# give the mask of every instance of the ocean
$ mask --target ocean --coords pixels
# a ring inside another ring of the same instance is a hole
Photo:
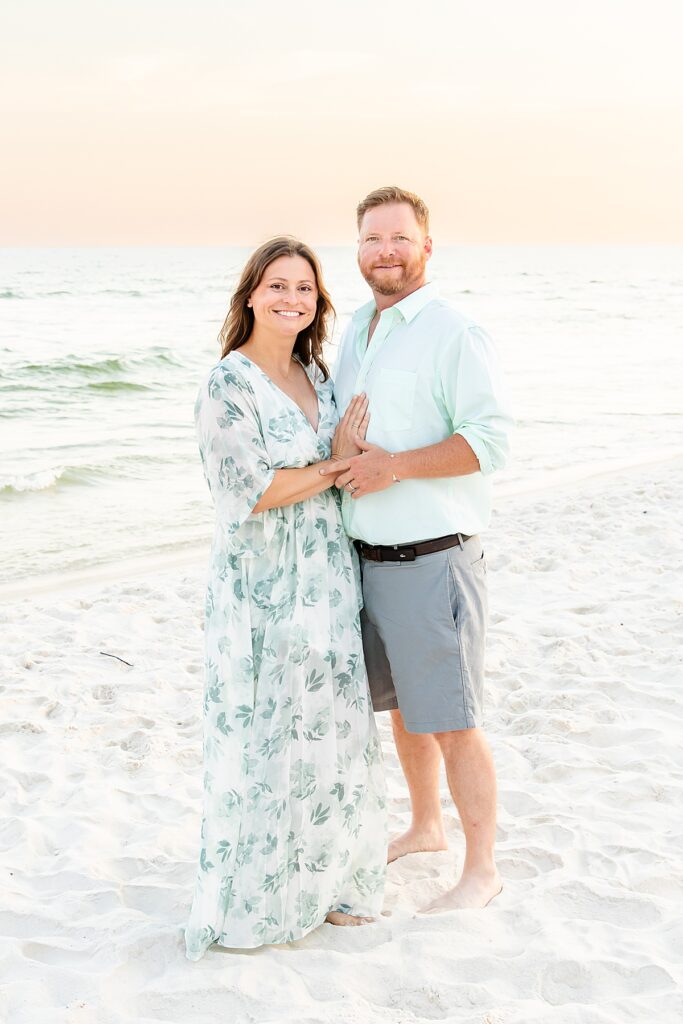
[[[2,582],[68,578],[85,570],[160,556],[209,543],[214,513],[201,470],[194,432],[193,407],[199,378],[219,357],[217,334],[248,249],[182,248],[0,249],[0,521]],[[500,501],[514,491],[548,487],[630,465],[666,460],[683,452],[683,247],[438,247],[429,268],[443,295],[490,332],[498,348],[517,425],[510,464],[495,480]],[[337,310],[337,325],[326,355],[333,366],[338,337],[354,308],[370,298],[351,248],[319,247],[326,280]]]

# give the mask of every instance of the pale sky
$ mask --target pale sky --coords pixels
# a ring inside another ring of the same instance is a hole
[[[0,111],[3,139],[0,244],[253,244],[277,232],[295,233],[313,244],[355,243],[355,203],[374,187],[397,184],[418,192],[430,206],[436,243],[683,243],[683,60],[683,3],[679,0],[425,0],[413,1],[327,0],[4,0],[0,20]]]

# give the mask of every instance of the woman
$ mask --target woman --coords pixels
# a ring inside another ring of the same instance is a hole
[[[247,262],[221,333],[222,357],[200,389],[195,410],[202,463],[217,511],[206,605],[206,676],[204,710],[204,811],[196,889],[185,937],[187,958],[197,961],[211,943],[242,949],[297,939],[327,920],[334,924],[363,924],[380,911],[385,877],[386,825],[383,770],[365,672],[359,623],[360,591],[356,555],[343,529],[337,493],[319,470],[335,458],[342,472],[367,426],[367,400],[358,395],[339,426],[322,346],[332,308],[315,254],[295,239],[279,236],[260,247]]]

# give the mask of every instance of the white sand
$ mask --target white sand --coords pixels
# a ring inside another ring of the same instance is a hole
[[[504,496],[486,541],[492,594],[487,728],[500,774],[499,861],[506,889],[487,910],[416,919],[414,910],[455,881],[463,854],[460,826],[450,818],[450,853],[406,857],[389,868],[385,918],[359,930],[324,927],[295,944],[240,953],[211,949],[198,964],[185,960],[182,936],[194,878],[200,811],[203,564],[135,581],[90,585],[2,605],[0,858],[4,887],[0,923],[0,1020],[18,1024],[231,1024],[235,1022],[398,1024],[438,1020],[482,1024],[674,1022],[683,1019],[683,964],[680,723],[683,461],[677,461],[530,495]],[[393,832],[408,824],[408,802],[384,715],[380,717],[389,780]],[[101,650],[133,662],[131,669]]]

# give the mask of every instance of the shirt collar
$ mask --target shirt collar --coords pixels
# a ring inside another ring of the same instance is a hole
[[[389,308],[400,313],[405,322],[410,323],[427,304],[438,296],[438,286],[433,282],[429,282],[407,296]],[[359,325],[369,322],[372,318],[376,311],[376,303],[372,300],[356,310],[352,316],[352,320],[355,324]]]

